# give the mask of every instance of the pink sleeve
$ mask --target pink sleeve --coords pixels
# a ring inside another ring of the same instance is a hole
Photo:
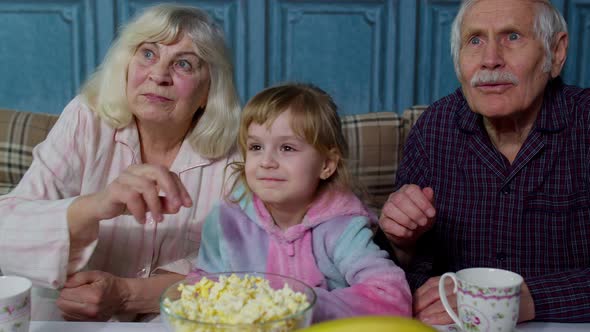
[[[330,260],[346,281],[346,285],[331,286],[332,290],[320,289],[315,289],[318,296],[317,306],[314,310],[314,322],[351,316],[368,315],[394,315],[412,317],[412,297],[404,272],[390,259],[385,251],[379,249],[372,239],[373,233],[361,218],[356,221],[351,222],[335,243],[330,244],[332,248]]]
[[[386,276],[379,278],[365,280],[361,283],[344,288],[336,289],[330,291],[318,288],[314,289],[318,297],[316,308],[314,310],[314,321],[318,322],[326,320],[355,316],[372,315],[387,315],[412,317],[411,300],[411,295],[402,271],[401,278],[398,275]]]
[[[39,286],[56,288],[62,286],[68,272],[73,272],[86,264],[96,244],[70,252],[69,233],[67,223],[67,210],[70,204],[80,193],[85,155],[82,141],[86,144],[93,139],[93,135],[82,128],[86,121],[94,121],[88,109],[84,118],[81,110],[83,106],[77,98],[67,105],[59,119],[45,140],[34,148],[32,164],[16,188],[10,193],[0,197],[0,268],[4,274],[22,275],[31,279]]]

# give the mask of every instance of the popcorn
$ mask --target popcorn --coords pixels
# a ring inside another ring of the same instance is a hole
[[[165,299],[163,305],[169,309],[171,313],[183,318],[203,323],[216,324],[261,324],[267,322],[281,320],[306,309],[310,305],[304,293],[294,291],[286,284],[280,289],[273,289],[270,285],[269,281],[259,276],[246,275],[242,278],[233,274],[229,276],[221,275],[217,282],[204,277],[194,285],[181,284],[178,289],[181,293],[180,299],[175,301]],[[271,326],[268,331],[288,331],[300,324],[296,320],[301,318],[285,319]],[[208,329],[192,327],[187,328],[189,323],[176,320],[171,322],[177,331],[215,331],[213,327]]]

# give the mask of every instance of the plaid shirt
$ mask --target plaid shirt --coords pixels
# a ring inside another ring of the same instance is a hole
[[[460,89],[435,103],[420,118],[410,133],[397,177],[396,190],[404,184],[412,183],[424,187],[429,186],[434,189],[437,214],[435,226],[418,241],[416,258],[406,273],[413,290],[430,277],[470,267],[492,267],[510,270],[522,275],[533,296],[537,320],[590,322],[590,90],[564,85],[559,78],[548,84],[544,97],[544,103],[532,130],[512,164],[493,146],[482,124],[482,117],[471,111]]]

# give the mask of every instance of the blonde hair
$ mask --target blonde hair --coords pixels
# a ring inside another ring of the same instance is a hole
[[[289,83],[265,89],[253,97],[246,105],[242,113],[238,136],[238,147],[243,158],[244,162],[237,162],[231,165],[248,192],[244,163],[246,159],[248,133],[248,129],[252,123],[270,126],[278,116],[285,112],[290,111],[291,115],[291,127],[294,132],[312,146],[324,156],[334,153],[340,157],[336,170],[328,179],[321,180],[317,191],[329,188],[344,191],[353,189],[353,181],[346,164],[346,160],[348,156],[348,146],[341,129],[341,123],[337,107],[332,98],[324,91],[319,88],[309,84],[295,83]]]
[[[196,151],[206,157],[214,159],[228,154],[234,146],[239,122],[240,106],[233,80],[233,69],[228,55],[222,30],[205,12],[197,8],[167,4],[163,4],[148,8],[124,27],[106,55],[105,59],[98,69],[83,86],[81,94],[87,105],[103,120],[115,128],[124,128],[134,119],[128,107],[126,91],[128,65],[138,47],[145,42],[170,44],[181,39],[185,35],[190,37],[196,47],[197,55],[209,65],[210,85],[206,108],[203,112],[197,112],[195,116],[196,124],[186,136]]]

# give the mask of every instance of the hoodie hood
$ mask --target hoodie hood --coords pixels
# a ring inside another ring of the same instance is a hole
[[[325,222],[340,216],[364,216],[375,221],[375,217],[352,192],[325,191],[316,198],[304,216],[302,222],[285,230],[281,230],[277,225],[275,225],[269,211],[259,197],[253,193],[248,194],[241,200],[240,204],[242,208],[250,218],[272,235],[280,238],[284,241],[291,242],[296,240],[303,236],[305,232]],[[245,190],[242,186],[241,190]]]

